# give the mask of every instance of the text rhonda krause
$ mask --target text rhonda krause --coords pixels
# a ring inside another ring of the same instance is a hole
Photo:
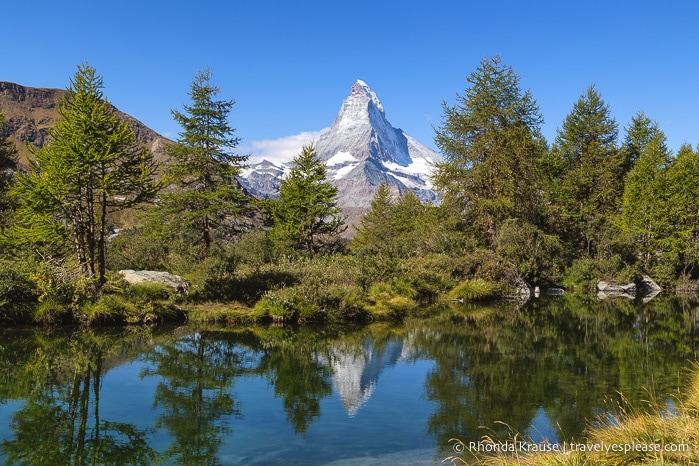
[[[564,453],[571,452],[624,453],[639,452],[690,452],[690,447],[687,443],[673,444],[643,443],[632,442],[630,443],[581,443],[565,442],[561,444],[555,443],[508,442],[496,442],[489,441],[485,442],[471,442],[464,444],[466,448],[461,448],[462,451],[490,453],[505,452],[560,452]]]

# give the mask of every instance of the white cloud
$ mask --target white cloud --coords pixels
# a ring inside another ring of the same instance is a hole
[[[303,132],[299,134],[271,140],[266,140],[252,141],[252,147],[249,151],[250,157],[247,163],[252,164],[258,163],[265,159],[273,163],[278,164],[290,161],[299,154],[303,146],[312,143],[316,142],[322,133],[326,132],[328,128],[318,131]]]

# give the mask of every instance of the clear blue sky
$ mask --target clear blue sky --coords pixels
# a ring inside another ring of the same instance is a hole
[[[531,90],[546,121],[543,130],[550,143],[581,92],[594,83],[616,118],[622,139],[624,127],[639,109],[658,122],[674,152],[684,142],[699,144],[699,1],[473,1],[465,0],[397,1],[367,0],[343,1],[176,1],[122,0],[113,2],[40,0],[31,2],[5,1],[1,10],[0,79],[30,86],[65,88],[79,63],[88,62],[105,78],[105,93],[113,104],[170,138],[179,131],[169,112],[187,102],[187,90],[196,71],[209,66],[223,97],[237,100],[230,117],[245,150],[253,148],[255,141],[274,139],[329,127],[355,79],[365,80],[382,100],[390,123],[433,148],[433,126],[441,122],[443,100],[453,104],[455,94],[464,92],[466,79],[483,58],[497,54],[520,75],[522,87]]]

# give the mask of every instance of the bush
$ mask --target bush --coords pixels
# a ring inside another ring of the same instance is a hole
[[[116,270],[123,270],[127,269],[138,270],[167,270],[168,266],[168,257],[169,251],[166,245],[162,241],[146,235],[143,229],[130,229],[122,231],[110,241],[107,249],[107,264],[109,269]]]
[[[262,299],[254,307],[254,312],[270,315],[274,320],[278,320],[294,322],[313,321],[325,320],[317,306],[309,302],[301,296],[295,288],[285,288],[278,290],[270,291],[266,292]]]
[[[22,320],[22,315],[32,304],[37,302],[39,294],[35,284],[30,278],[30,273],[27,267],[8,261],[2,261],[0,264],[0,319],[17,320]]]
[[[476,300],[492,299],[498,296],[498,287],[495,283],[484,280],[484,279],[477,278],[462,282],[455,287],[449,292],[448,297],[451,299]]]

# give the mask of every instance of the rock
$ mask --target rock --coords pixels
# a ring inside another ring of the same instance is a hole
[[[135,284],[147,282],[154,283],[161,283],[176,290],[177,292],[186,294],[188,292],[189,284],[185,279],[177,275],[171,274],[167,272],[151,271],[120,270],[119,272],[122,276],[124,280],[131,284]]]
[[[623,294],[621,293],[634,294],[636,291],[636,283],[631,283],[624,285],[615,285],[609,284],[604,281],[599,281],[597,285],[597,289],[602,292],[603,292],[609,296],[616,293]]]
[[[604,291],[600,291],[596,294],[599,300],[604,300],[612,298],[624,298],[632,300],[636,299],[635,298],[635,294],[625,293],[627,292]]]
[[[562,288],[558,288],[552,287],[554,288],[548,288],[545,290],[545,294],[551,296],[560,296],[564,294],[564,290]]]
[[[643,295],[657,295],[658,292],[662,291],[662,288],[648,276],[644,275],[641,280],[639,284],[639,292]]]
[[[534,290],[530,284],[521,279],[518,279],[515,284],[518,296],[523,299],[527,300],[534,294]]]

